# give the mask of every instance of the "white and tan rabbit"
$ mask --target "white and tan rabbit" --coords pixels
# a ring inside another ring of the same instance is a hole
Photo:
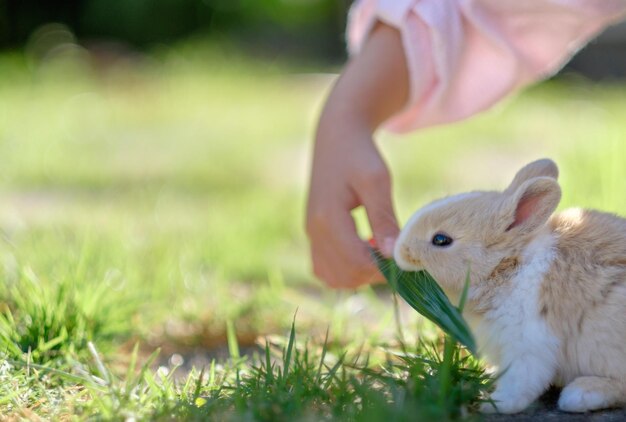
[[[458,297],[470,267],[471,277],[466,316],[488,361],[503,370],[491,398],[501,413],[515,413],[523,410],[536,399],[551,385],[564,386],[558,404],[561,411],[582,412],[626,404],[626,219],[610,214],[573,208],[553,215],[561,197],[557,166],[550,160],[544,159],[529,164],[520,170],[505,192],[471,192],[438,200],[415,213],[401,232],[394,253],[398,265],[405,270],[425,269],[436,278],[450,298]],[[490,403],[484,403],[482,411],[496,411]]]

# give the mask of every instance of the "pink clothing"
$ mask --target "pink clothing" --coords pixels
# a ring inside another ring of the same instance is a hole
[[[573,54],[607,26],[620,20],[626,13],[626,0],[356,0],[349,15],[347,36],[350,53],[357,54],[377,20],[397,28],[401,31],[410,77],[410,99],[405,109],[387,122],[386,126],[392,130],[401,132],[463,119],[489,107],[511,91],[553,74],[570,59]]]

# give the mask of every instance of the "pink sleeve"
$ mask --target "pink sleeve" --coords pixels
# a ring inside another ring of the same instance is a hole
[[[409,72],[411,89],[408,103],[404,110],[386,122],[386,128],[401,132],[463,119],[487,108],[512,91],[557,72],[574,53],[607,26],[620,20],[626,12],[626,0],[356,0],[350,12],[347,33],[349,51],[353,55],[359,51],[376,21],[380,21],[399,29],[401,33]]]

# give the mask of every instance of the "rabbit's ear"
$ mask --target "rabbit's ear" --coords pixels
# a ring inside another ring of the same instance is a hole
[[[555,210],[560,201],[561,195],[561,189],[556,179],[549,177],[535,177],[523,183],[511,194],[507,196],[504,203],[503,212],[507,226],[506,231],[509,232],[514,230],[519,233],[529,233],[544,225]]]
[[[554,179],[558,179],[559,172],[556,164],[551,159],[541,159],[536,161],[535,161],[528,164],[518,171],[510,185],[505,192],[511,194],[517,190],[523,183],[531,179],[539,177],[549,177]]]

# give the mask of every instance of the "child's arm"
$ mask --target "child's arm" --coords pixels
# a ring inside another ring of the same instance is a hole
[[[373,141],[372,134],[379,125],[404,107],[408,97],[408,76],[399,31],[380,23],[373,31],[359,54],[350,61],[333,88],[321,115],[316,136],[307,217],[307,230],[310,240],[314,273],[332,287],[354,287],[376,280],[378,273],[372,262],[366,245],[357,235],[350,211],[361,204],[365,207],[375,239],[386,254],[390,255],[398,229],[391,198],[391,183],[388,170]]]
[[[567,62],[573,54],[609,25],[617,22],[626,16],[626,0],[356,0],[349,16],[347,32],[348,46],[352,55],[358,55],[364,47],[373,27],[380,21],[400,31],[409,78],[409,93],[406,106],[386,122],[385,126],[392,130],[403,132],[464,119],[488,108],[519,88],[551,75]]]

